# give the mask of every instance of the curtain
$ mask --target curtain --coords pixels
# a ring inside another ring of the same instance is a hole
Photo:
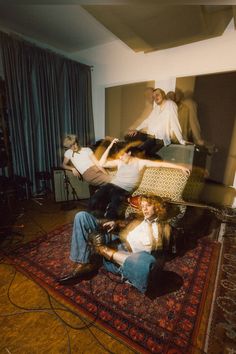
[[[32,185],[32,191],[36,192],[36,172],[51,172],[51,168],[60,166],[63,158],[62,141],[64,135],[70,133],[77,134],[81,145],[85,146],[94,143],[94,128],[92,107],[91,70],[89,66],[67,59],[50,51],[37,47],[29,43],[0,32],[0,45],[7,93],[9,126],[11,147],[14,175],[26,178]]]

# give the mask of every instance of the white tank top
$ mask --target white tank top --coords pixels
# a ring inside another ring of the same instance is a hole
[[[111,183],[112,183],[128,191],[128,192],[132,192],[134,189],[138,187],[141,177],[141,172],[139,166],[138,160],[137,160],[130,163],[125,163],[121,161],[120,162],[116,175],[112,178]]]

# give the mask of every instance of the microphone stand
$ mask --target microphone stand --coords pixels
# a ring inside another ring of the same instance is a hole
[[[78,201],[79,199],[75,189],[72,185],[70,180],[66,172],[66,170],[64,170],[64,182],[66,193],[66,203],[64,204],[62,204],[62,209],[65,210],[70,210],[75,208],[77,206],[74,203],[70,203],[69,202],[69,186],[71,189],[73,198],[73,202],[76,200]]]

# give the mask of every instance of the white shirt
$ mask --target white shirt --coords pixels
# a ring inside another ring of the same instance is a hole
[[[111,183],[112,183],[130,192],[137,188],[141,180],[142,176],[142,171],[147,165],[147,160],[140,159],[136,158],[132,158],[131,162],[129,163],[124,163],[123,161],[119,160],[114,160],[114,161],[117,165],[117,171],[116,175],[112,178]]]
[[[149,226],[148,222],[144,220],[144,221],[139,224],[138,226],[128,233],[127,237],[127,241],[128,241],[133,253],[137,252],[144,251],[151,253],[153,245],[152,238],[150,234]],[[153,235],[157,243],[158,239],[158,227],[157,222],[153,222],[151,225]]]
[[[166,100],[166,101],[162,107],[159,105],[155,105],[152,111],[148,117],[136,128],[137,130],[146,129],[147,133],[151,135],[154,135],[156,139],[164,140],[164,146],[171,144],[171,138],[174,133],[180,144],[186,144],[182,136],[182,133],[178,118],[178,110],[177,106],[174,102],[170,100]]]
[[[71,161],[80,174],[82,174],[89,168],[93,166],[94,166],[94,162],[91,160],[91,156],[93,153],[91,149],[86,147],[84,147],[78,152],[73,152],[73,150],[71,149],[66,150],[64,157],[65,157]]]
[[[111,165],[108,164],[106,167],[117,167],[117,171],[114,177],[112,178],[111,183],[112,183],[128,191],[129,192],[131,192],[138,187],[140,182],[142,178],[142,173],[145,167],[157,167],[157,165],[151,161],[150,160],[140,159],[133,157],[129,163],[126,163],[120,160],[113,160]]]

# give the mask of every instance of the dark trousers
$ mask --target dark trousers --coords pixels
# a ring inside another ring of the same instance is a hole
[[[120,208],[121,204],[125,201],[130,194],[129,192],[128,192],[124,189],[111,183],[109,183],[99,188],[90,199],[89,204],[89,210],[93,211],[94,210],[104,213],[104,217],[108,218],[109,219],[115,219],[119,217]]]
[[[143,152],[145,153],[145,157],[152,158],[158,158],[157,152],[164,146],[163,140],[157,139],[145,133],[139,132],[138,131],[136,135],[132,137],[131,137],[127,135],[124,137],[127,142],[134,142],[138,141],[141,143],[136,146],[137,153],[139,152]]]

